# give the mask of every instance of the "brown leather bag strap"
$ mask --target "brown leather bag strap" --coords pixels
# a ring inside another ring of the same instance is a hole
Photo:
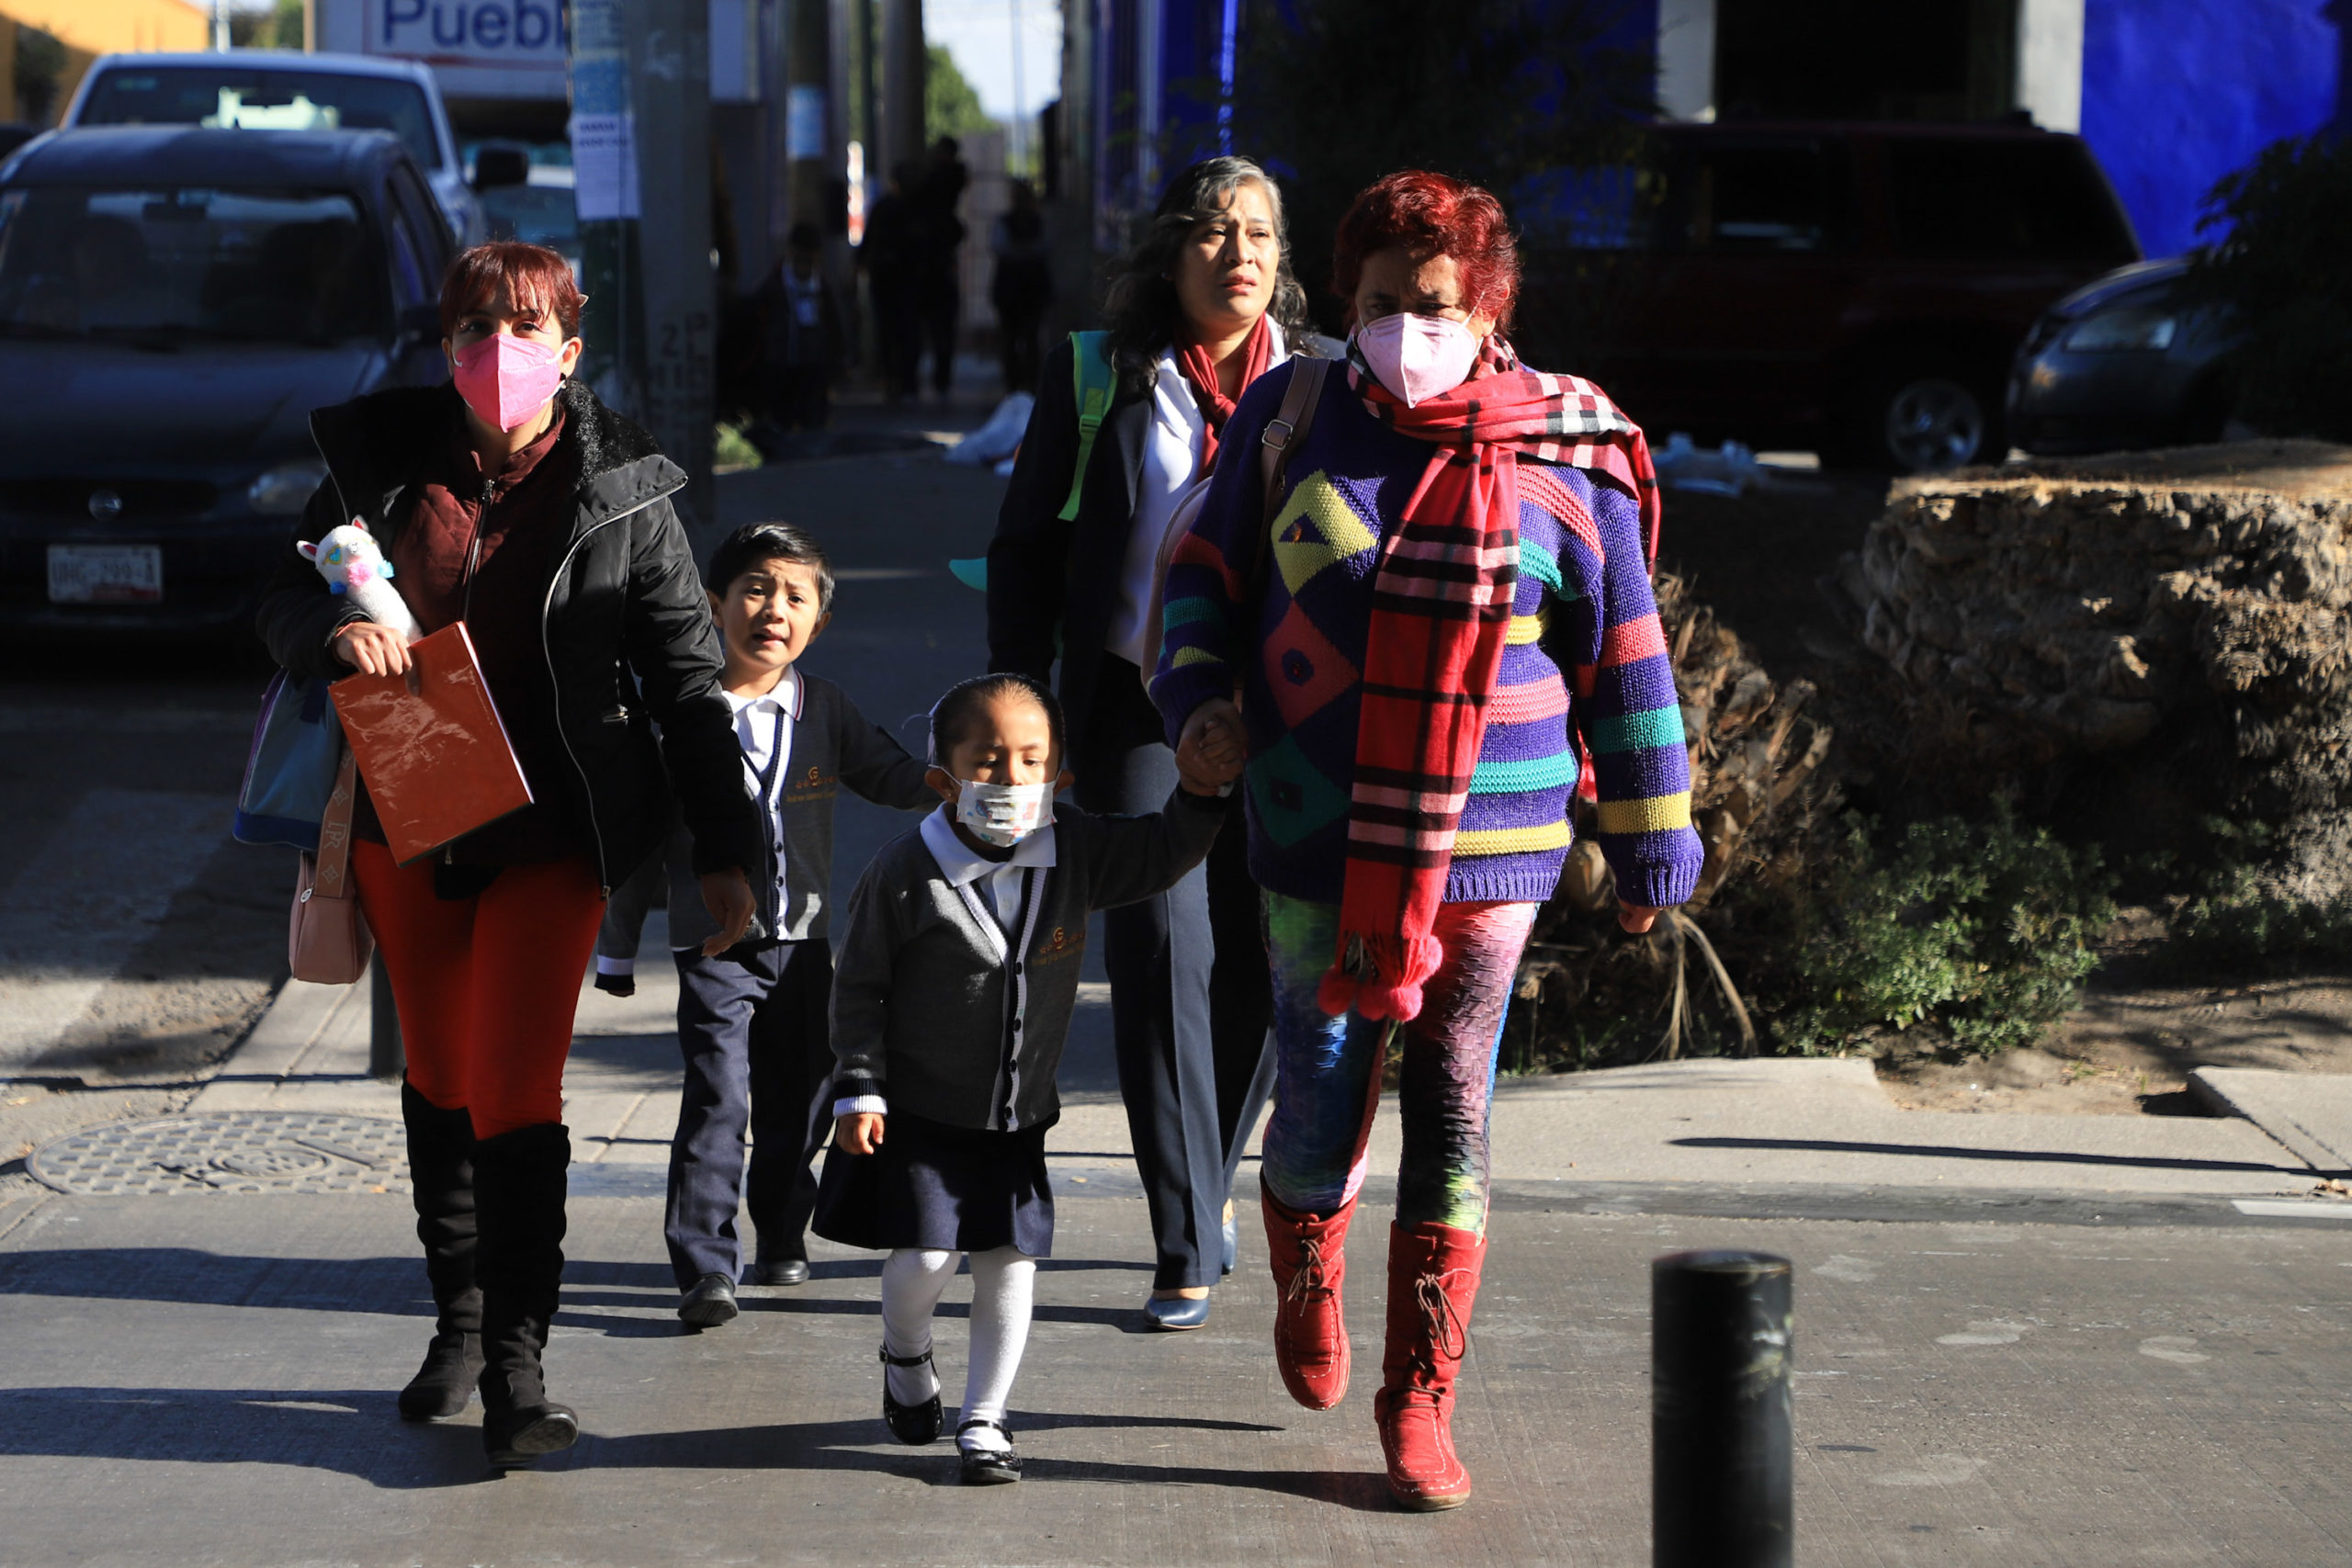
[[[1264,486],[1261,525],[1256,534],[1256,548],[1248,580],[1253,597],[1263,581],[1272,533],[1290,452],[1299,437],[1311,426],[1330,361],[1298,354],[1288,362],[1294,368],[1275,418],[1268,423],[1261,435],[1261,457]]]
[[[351,851],[352,826],[356,801],[356,757],[346,741],[343,746],[337,774],[322,823],[312,886],[315,897],[342,897],[350,896],[346,874]]]

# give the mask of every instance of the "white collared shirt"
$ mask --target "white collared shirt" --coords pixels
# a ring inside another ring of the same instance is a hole
[[[1005,941],[1008,953],[1016,957],[1027,915],[1023,901],[1023,888],[1029,871],[1049,868],[1057,863],[1056,833],[1049,822],[1015,845],[1012,857],[1001,862],[985,858],[972,851],[956,833],[951,807],[944,804],[924,818],[918,830],[949,886],[960,889],[977,886]],[[836,1116],[856,1113],[888,1114],[887,1100],[884,1096],[867,1095],[837,1099],[832,1109]],[[1016,999],[1013,1021],[1018,1025],[1023,1009]],[[1024,991],[1021,983],[1015,983],[1016,998]]]
[[[1056,839],[1050,822],[1016,844],[1010,858],[1001,862],[982,857],[971,850],[955,832],[951,807],[944,804],[924,818],[919,829],[948,885],[959,888],[978,883],[1007,942],[1015,940],[1023,915],[1023,886],[1027,869],[1051,867],[1056,863]]]
[[[1194,485],[1208,482],[1201,468],[1207,423],[1172,348],[1159,355],[1151,394],[1152,412],[1136,491],[1135,513],[1115,602],[1105,635],[1105,649],[1149,672],[1159,649],[1159,628],[1145,626],[1154,596],[1159,554],[1170,519]],[[1283,329],[1269,320],[1271,337],[1269,368],[1289,358]]]
[[[745,767],[747,790],[762,803],[763,829],[772,852],[775,907],[779,922],[784,917],[787,897],[783,805],[795,726],[804,705],[804,692],[795,671],[788,667],[774,687],[764,693],[748,696],[725,692]],[[780,752],[773,776],[763,795],[762,776]],[[600,972],[616,972],[605,968],[605,960],[599,960]]]

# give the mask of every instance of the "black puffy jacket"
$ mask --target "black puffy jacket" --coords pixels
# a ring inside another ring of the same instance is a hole
[[[575,499],[567,539],[551,555],[539,620],[556,722],[573,776],[529,779],[535,794],[578,839],[608,891],[659,849],[669,818],[671,787],[694,840],[695,872],[762,864],[757,807],[749,795],[723,682],[722,649],[684,531],[669,500],[686,481],[642,429],[604,406],[585,386],[567,380],[559,393],[567,423],[548,461],[575,466]],[[308,505],[297,537],[312,540],[354,517],[363,518],[387,551],[413,512],[416,479],[458,414],[455,390],[447,387],[391,389],[312,413],[311,428],[331,471]],[[338,626],[361,616],[288,541],[287,554],[262,601],[256,627],[274,659],[292,674],[331,680],[351,672],[328,647]]]

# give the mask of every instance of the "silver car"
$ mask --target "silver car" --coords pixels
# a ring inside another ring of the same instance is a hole
[[[92,63],[62,121],[62,127],[180,124],[218,128],[298,130],[381,130],[397,134],[425,177],[452,235],[462,249],[486,238],[482,208],[469,182],[432,70],[421,63],[358,55],[233,50],[226,52],[108,54]]]

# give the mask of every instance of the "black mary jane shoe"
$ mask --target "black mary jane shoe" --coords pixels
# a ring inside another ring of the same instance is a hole
[[[887,1425],[899,1440],[910,1446],[922,1446],[935,1440],[944,1427],[943,1404],[937,1392],[922,1404],[901,1404],[891,1394],[886,1371],[883,1395],[883,1414]],[[876,1352],[884,1366],[909,1369],[933,1364],[933,1352],[928,1349],[916,1357],[893,1357],[884,1346]]]
[[[956,1431],[959,1440],[960,1480],[964,1485],[988,1485],[1017,1483],[1021,1478],[1023,1461],[1010,1447],[1001,1450],[963,1448],[959,1439],[965,1432],[979,1427],[992,1429],[1003,1435],[1009,1446],[1012,1436],[1002,1423],[984,1418],[973,1418],[961,1422]]]

